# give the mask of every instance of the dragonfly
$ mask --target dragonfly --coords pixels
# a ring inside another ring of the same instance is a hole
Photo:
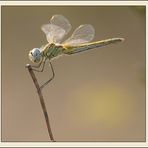
[[[66,18],[62,15],[56,15],[52,16],[49,23],[41,26],[41,30],[45,33],[48,43],[44,45],[39,48],[34,48],[30,51],[29,52],[29,58],[32,62],[36,64],[37,65],[30,65],[32,66],[34,71],[41,72],[43,72],[45,64],[47,60],[49,61],[49,65],[51,68],[52,73],[52,77],[47,81],[40,87],[41,89],[49,83],[54,78],[55,74],[51,61],[53,59],[62,55],[70,55],[78,53],[92,49],[97,48],[111,44],[120,42],[124,40],[124,38],[112,38],[98,41],[90,42],[94,39],[95,31],[95,30],[93,26],[89,24],[84,24],[77,27],[69,38],[64,41],[65,36],[69,33],[72,27],[70,23],[67,18]]]

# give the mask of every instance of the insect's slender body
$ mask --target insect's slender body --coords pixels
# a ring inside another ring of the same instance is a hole
[[[65,46],[67,45],[64,46],[65,50],[62,52],[68,54],[72,54],[84,51],[91,49],[92,49],[108,45],[114,43],[120,42],[124,40],[123,38],[110,38],[112,39],[108,39],[94,42],[80,45],[78,46]]]
[[[31,61],[38,64],[37,66],[32,66],[35,68],[40,68],[41,65],[43,65],[41,70],[35,69],[33,70],[40,72],[42,72],[44,70],[44,66],[47,59],[50,61],[54,58],[64,54],[69,55],[77,53],[91,49],[97,48],[108,45],[114,43],[120,42],[124,40],[123,38],[112,38],[104,40],[92,42],[89,41],[92,41],[94,37],[95,31],[92,25],[87,24],[81,25],[77,28],[76,28],[71,37],[68,38],[65,42],[61,43],[61,42],[65,35],[69,34],[68,33],[71,29],[71,25],[67,19],[64,16],[60,15],[55,15],[50,19],[50,23],[48,24],[46,24],[41,27],[42,31],[46,34],[46,36],[48,43],[40,48],[36,48],[32,49],[29,53],[29,57]],[[52,78],[47,81],[46,83],[42,85],[42,87],[44,86],[52,80],[54,76],[54,73],[53,68],[51,62],[50,63],[50,64],[53,74]]]
[[[58,44],[60,45],[53,44],[55,43],[49,44],[49,43],[45,45],[45,46],[42,52],[42,56],[44,57],[48,57],[49,60],[62,54],[72,54],[84,51],[91,49],[97,48],[99,47],[108,45],[112,43],[116,43],[121,41],[124,39],[120,38],[111,38],[113,39],[108,39],[100,41],[92,42],[93,43],[84,44],[77,46],[73,46],[63,45],[65,46]]]

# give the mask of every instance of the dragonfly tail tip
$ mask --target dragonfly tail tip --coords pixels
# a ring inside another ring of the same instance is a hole
[[[124,38],[120,38],[121,41],[124,41],[126,39]]]

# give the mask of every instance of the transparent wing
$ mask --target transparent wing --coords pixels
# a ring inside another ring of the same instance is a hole
[[[42,31],[46,34],[47,41],[50,43],[60,43],[63,38],[71,29],[71,25],[67,19],[64,16],[60,15],[55,15],[50,19],[50,23],[48,24],[46,24],[41,27]]]
[[[84,25],[80,25],[73,33],[71,37],[66,40],[63,44],[67,45],[76,46],[82,44],[87,43],[93,40],[95,33],[95,31],[92,25],[86,24]]]
[[[46,24],[41,27],[42,31],[46,34],[47,41],[50,43],[60,43],[63,38],[64,37],[66,33],[64,29],[60,28],[60,27],[53,24]]]
[[[51,18],[50,23],[60,27],[60,28],[64,29],[66,34],[71,30],[71,24],[69,22],[64,16],[60,15],[55,15]]]

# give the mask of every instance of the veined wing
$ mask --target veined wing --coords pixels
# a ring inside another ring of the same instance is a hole
[[[71,37],[69,38],[64,42],[62,44],[66,46],[77,46],[82,44],[87,43],[93,40],[95,32],[95,31],[92,25],[86,24],[85,25],[81,25],[77,28],[76,29],[73,33]]]
[[[91,49],[92,49],[104,46],[111,44],[120,42],[124,40],[123,38],[110,38],[112,39],[108,39],[94,42],[90,43],[83,44],[78,46],[67,46],[63,47],[66,49],[63,51],[63,53],[68,54],[73,54],[77,53]]]
[[[50,43],[60,43],[61,41],[64,37],[71,29],[71,24],[69,22],[64,16],[60,15],[55,15],[50,19],[50,23],[48,24],[42,25],[41,27],[42,31],[46,34],[47,41]]]

